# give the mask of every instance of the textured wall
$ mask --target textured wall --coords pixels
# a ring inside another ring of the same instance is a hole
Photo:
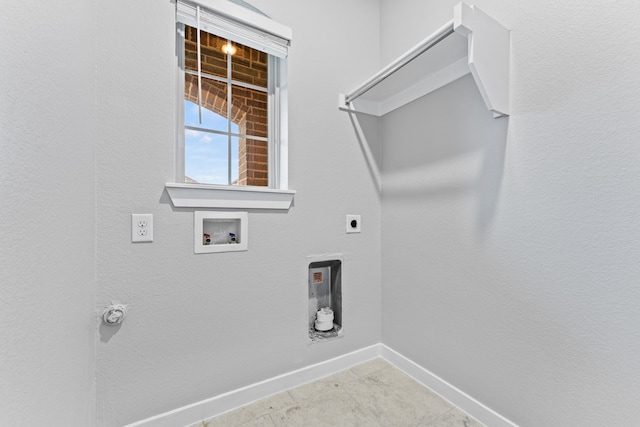
[[[260,0],[253,3],[294,30],[290,72],[290,182],[299,193],[289,214],[250,212],[251,247],[247,253],[193,255],[192,211],[173,209],[163,193],[163,183],[173,179],[175,69],[172,2],[81,2],[69,0],[51,4],[29,2],[6,4],[0,19],[5,58],[0,65],[0,189],[4,202],[0,210],[2,284],[0,346],[0,424],[93,425],[94,352],[99,426],[114,426],[141,419],[375,343],[380,339],[380,247],[383,252],[383,341],[520,425],[632,425],[638,417],[640,326],[637,303],[639,198],[637,194],[640,80],[639,38],[632,21],[640,11],[637,2],[584,2],[572,9],[571,3],[483,0],[474,2],[513,29],[512,112],[510,119],[493,120],[467,77],[383,119],[384,153],[376,151],[376,122],[362,118],[375,159],[384,161],[383,240],[380,246],[378,194],[348,116],[336,110],[336,93],[349,89],[390,60],[450,18],[453,2],[397,1],[367,1],[311,3]],[[306,255],[344,252],[343,289],[345,338],[307,346]],[[129,304],[130,314],[120,328],[101,328],[94,351],[94,292],[98,310],[113,300]],[[155,243],[130,244],[130,213],[155,213]],[[344,214],[363,214],[363,234],[344,235]],[[379,18],[382,50],[378,54]]]
[[[94,234],[94,121],[95,12],[93,3],[79,0],[65,0],[57,2],[3,2],[0,23],[2,58],[0,64],[0,246],[0,426],[27,425],[91,426],[93,422],[95,392],[93,371],[95,322],[94,311],[95,285]]]
[[[636,400],[640,393],[640,302],[639,273],[640,197],[637,190],[640,179],[640,123],[639,34],[633,26],[640,9],[640,2],[581,2],[480,0],[473,2],[512,29],[511,118],[494,120],[486,110],[472,80],[468,76],[384,118],[383,123],[383,342],[522,426],[633,425],[640,415]],[[457,1],[381,1],[381,56],[386,63],[451,18],[451,8]]]
[[[380,268],[379,197],[348,116],[337,109],[337,92],[349,89],[378,68],[378,3],[365,0],[346,2],[336,0],[315,4],[287,0],[251,2],[276,20],[293,28],[294,37],[289,63],[289,159],[289,186],[299,192],[289,213],[249,212],[250,243],[248,252],[193,255],[193,210],[173,208],[163,193],[164,183],[174,179],[175,98],[174,5],[169,1],[146,0],[134,2],[118,0],[98,3],[97,52],[98,85],[97,172],[97,308],[116,300],[129,305],[129,314],[121,328],[100,330],[96,361],[98,426],[115,426],[152,416],[379,342],[380,338]],[[344,253],[343,278],[344,338],[308,346],[307,321],[308,306],[306,256],[327,253]],[[154,213],[154,243],[130,244],[130,213]],[[345,214],[362,214],[363,234],[345,235]]]

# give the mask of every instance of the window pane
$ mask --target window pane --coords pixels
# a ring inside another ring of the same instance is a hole
[[[185,125],[199,127],[219,131],[228,132],[227,113],[227,84],[208,79],[202,78],[202,122],[200,122],[198,103],[198,84],[197,77],[186,73],[185,78]]]
[[[185,130],[185,182],[209,184],[228,184],[228,137],[225,135],[220,135],[201,131]]]
[[[198,85],[197,29],[185,25],[185,90],[184,94],[185,154],[185,182],[209,184],[259,186],[269,187],[268,149],[269,124],[268,105],[268,54],[204,32],[200,33],[201,47],[200,65],[202,69],[200,95]],[[245,88],[245,84],[255,88]]]
[[[262,87],[267,88],[268,74],[268,55],[260,51],[237,43],[233,43],[235,51],[232,57],[232,79],[238,81]]]
[[[233,158],[234,166],[231,167],[234,174],[233,183],[238,185],[259,186],[268,186],[268,142],[244,138],[233,137],[232,142],[232,152],[237,148],[237,158]],[[237,172],[234,170],[237,164]]]
[[[237,86],[232,86],[232,120],[239,126],[239,133],[254,136],[268,138],[268,112],[267,93],[241,87]]]
[[[226,78],[227,76],[227,55],[222,51],[222,47],[227,43],[226,39],[202,31],[200,32],[201,42],[201,69],[202,73],[209,74]],[[197,72],[198,68],[197,63],[197,30],[185,24],[185,69]]]

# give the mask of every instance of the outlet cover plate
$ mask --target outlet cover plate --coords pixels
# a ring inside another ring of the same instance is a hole
[[[153,214],[131,214],[131,242],[153,242]]]
[[[346,233],[361,233],[361,215],[353,215],[347,214],[346,217]]]

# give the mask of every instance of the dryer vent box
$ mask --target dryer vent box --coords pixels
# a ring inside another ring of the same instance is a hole
[[[308,262],[308,284],[309,310],[307,320],[310,340],[314,342],[335,338],[341,335],[343,327],[342,286],[342,261],[337,258]]]

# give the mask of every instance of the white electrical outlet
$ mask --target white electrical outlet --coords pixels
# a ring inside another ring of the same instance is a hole
[[[153,242],[153,214],[132,214],[131,223],[131,242]]]
[[[360,233],[361,231],[361,215],[346,215],[346,233]]]

